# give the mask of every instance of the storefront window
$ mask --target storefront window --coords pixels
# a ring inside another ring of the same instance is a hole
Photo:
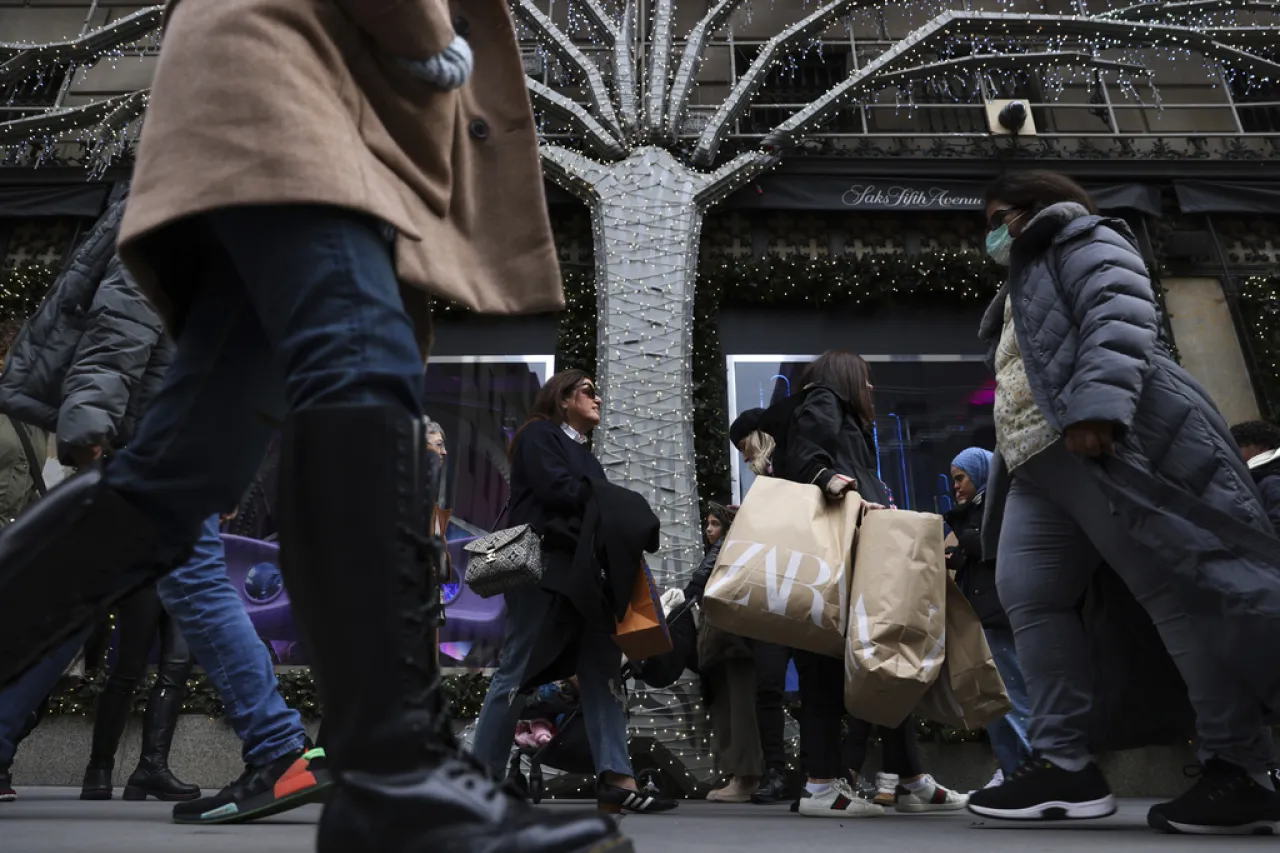
[[[446,620],[439,639],[442,666],[486,667],[495,663],[502,636],[502,598],[480,599],[460,582],[466,563],[463,545],[496,529],[508,498],[509,469],[507,450],[511,437],[527,417],[537,392],[553,372],[554,356],[526,356],[432,357],[426,373],[425,412],[444,429],[448,454],[439,505],[451,511],[447,536],[454,576],[445,586]]]
[[[949,478],[950,461],[968,446],[994,447],[992,412],[995,382],[980,355],[864,355],[872,368],[876,413],[874,436],[878,452],[879,475],[888,487],[898,508],[944,513],[951,505]],[[728,357],[729,416],[731,420],[744,410],[766,406],[801,390],[798,384],[799,375],[815,355],[751,355]],[[736,448],[732,448],[734,500],[739,502],[755,477]]]

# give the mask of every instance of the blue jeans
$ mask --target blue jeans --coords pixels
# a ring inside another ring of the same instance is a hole
[[[264,457],[274,429],[289,411],[332,405],[390,405],[417,419],[422,417],[423,358],[399,292],[388,234],[375,219],[339,208],[283,205],[226,209],[202,216],[198,223],[210,239],[206,251],[188,262],[190,303],[178,337],[176,356],[132,443],[107,467],[106,480],[150,517],[178,548],[195,541],[206,518],[236,506]]]
[[[189,561],[157,582],[159,597],[224,702],[229,723],[241,739],[244,763],[258,767],[303,748],[306,734],[299,714],[288,707],[278,691],[274,668],[264,643],[260,640],[227,573],[224,549],[219,533],[219,517],[215,515],[206,519]]]
[[[8,768],[16,753],[18,739],[30,714],[34,712],[57,684],[62,674],[74,659],[87,640],[93,629],[86,628],[25,673],[17,680],[0,691],[0,769]]]
[[[1017,657],[1012,630],[1006,629],[988,629],[985,632],[995,665],[1004,683],[1012,707],[1009,714],[989,724],[986,730],[1002,770],[1006,776],[1012,775],[1030,755],[1027,725],[1030,714],[1030,706],[1025,683]]]
[[[553,600],[550,594],[536,587],[525,587],[504,594],[507,608],[504,639],[498,670],[494,675],[477,723],[473,748],[474,755],[499,778],[503,778],[511,752],[516,727],[526,698],[518,692],[542,618],[552,609]],[[627,745],[627,725],[621,680],[621,651],[609,635],[588,631],[581,641],[577,669],[581,700],[581,715],[593,756],[597,775],[611,772],[631,777],[632,771]]]

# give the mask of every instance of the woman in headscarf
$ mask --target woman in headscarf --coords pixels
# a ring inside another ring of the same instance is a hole
[[[1030,754],[1027,735],[1029,705],[1025,685],[1015,650],[1012,629],[996,590],[996,563],[994,559],[983,559],[981,539],[985,492],[993,454],[983,448],[971,447],[961,452],[952,462],[951,474],[956,504],[944,517],[958,543],[947,551],[948,568],[954,572],[957,584],[973,607],[983,626],[995,663],[1008,692],[1012,708],[1011,713],[987,726],[987,733],[999,763],[999,769],[988,786],[1002,784],[1005,775],[1012,775]]]

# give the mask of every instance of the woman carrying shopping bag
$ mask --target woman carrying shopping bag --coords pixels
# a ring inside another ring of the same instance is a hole
[[[536,396],[528,421],[517,431],[511,446],[510,525],[531,525],[541,538],[542,563],[547,567],[571,564],[576,543],[567,543],[564,531],[580,528],[592,492],[587,480],[604,481],[605,473],[587,446],[588,437],[600,421],[600,398],[594,381],[582,370],[568,370],[551,377]],[[579,632],[573,669],[579,680],[583,716],[597,775],[598,804],[602,811],[658,812],[676,808],[676,801],[638,792],[628,751],[626,711],[621,686],[622,652],[602,626],[607,616],[601,595],[601,614],[589,623],[572,626]],[[557,596],[538,583],[512,589],[504,594],[507,612],[500,662],[479,716],[473,752],[497,779],[502,777],[510,754],[519,717],[526,700],[520,689],[528,680],[534,648],[557,610]],[[565,626],[557,621],[552,630]]]
[[[881,731],[884,748],[884,767],[878,778],[876,803],[857,797],[846,776],[858,778],[871,726],[856,720],[851,726],[850,741],[842,750],[841,723],[845,713],[843,660],[799,649],[795,656],[800,685],[808,782],[798,810],[803,816],[847,818],[880,816],[885,805],[911,812],[964,809],[966,797],[942,787],[920,769],[914,722],[909,718],[897,728]],[[891,502],[886,488],[877,476],[876,449],[872,435],[874,412],[870,369],[865,360],[850,351],[830,350],[814,361],[800,377],[802,400],[788,402],[791,411],[780,453],[773,458],[774,475],[791,481],[817,485],[830,501],[840,500],[852,491],[876,508],[883,508]]]

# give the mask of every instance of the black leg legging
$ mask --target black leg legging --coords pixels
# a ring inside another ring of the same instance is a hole
[[[155,690],[179,691],[184,689],[192,667],[191,655],[186,643],[176,625],[164,610],[154,586],[148,586],[122,600],[116,607],[118,638],[115,663],[99,701],[90,760],[95,765],[108,764],[113,759],[128,718],[133,696],[146,672],[149,656],[158,632],[160,636],[160,656]]]
[[[784,694],[787,668],[792,655],[791,650],[783,646],[755,640],[752,645],[755,661],[757,720],[765,767],[770,769],[785,770],[786,765]]]
[[[867,742],[873,725],[851,718],[848,737],[842,744],[841,723],[846,714],[844,703],[844,663],[839,659],[797,650],[794,654],[800,682],[802,723],[806,771],[810,778],[829,779],[845,776],[851,771],[860,773],[866,757]],[[884,771],[908,778],[921,774],[914,722],[910,718],[896,729],[881,729],[884,752]]]

